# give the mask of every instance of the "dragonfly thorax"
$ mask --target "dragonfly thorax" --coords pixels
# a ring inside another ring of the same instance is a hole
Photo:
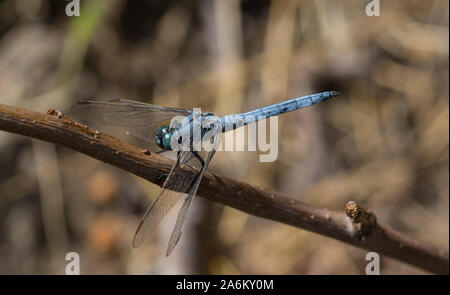
[[[169,126],[161,126],[158,130],[157,134],[155,138],[156,143],[161,149],[166,150],[171,150],[171,146],[170,143],[172,135],[171,128],[170,130]]]

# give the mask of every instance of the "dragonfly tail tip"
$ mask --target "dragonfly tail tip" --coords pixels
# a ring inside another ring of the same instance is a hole
[[[331,96],[334,97],[340,96],[340,92],[338,91],[330,91]]]

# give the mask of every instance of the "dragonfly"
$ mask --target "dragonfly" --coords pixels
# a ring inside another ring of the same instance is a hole
[[[164,182],[159,195],[146,211],[137,229],[133,239],[132,246],[137,248],[151,234],[174,206],[181,200],[184,200],[178,213],[176,222],[167,247],[166,256],[170,255],[181,237],[182,229],[202,178],[220,142],[219,138],[222,133],[239,128],[257,121],[317,104],[340,95],[339,91],[327,91],[319,93],[291,99],[243,113],[227,115],[220,118],[209,112],[201,113],[183,109],[165,107],[131,100],[117,99],[109,101],[80,101],[73,109],[85,120],[108,126],[119,127],[129,134],[141,139],[148,143],[148,148],[157,153],[176,152],[176,160]],[[198,144],[209,143],[209,149],[198,148]],[[185,164],[195,168],[186,173]]]

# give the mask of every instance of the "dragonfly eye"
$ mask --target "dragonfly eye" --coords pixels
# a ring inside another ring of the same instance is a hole
[[[161,126],[158,130],[155,140],[156,144],[162,149],[166,150],[170,150],[171,149],[170,145],[170,141],[172,134],[173,133],[169,132],[169,127],[167,126]]]

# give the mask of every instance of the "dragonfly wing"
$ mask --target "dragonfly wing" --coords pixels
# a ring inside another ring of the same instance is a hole
[[[168,125],[172,119],[177,116],[187,117],[192,113],[187,110],[175,108],[170,108],[128,100],[113,100],[108,102],[96,101],[81,101],[71,109],[70,113],[81,120],[94,123],[103,126],[119,127],[127,133],[135,136],[150,143],[151,150],[155,151],[159,150],[155,143],[155,137],[159,128],[164,125]]]
[[[139,247],[146,238],[152,233],[162,220],[166,216],[170,210],[181,198],[180,193],[168,190],[169,189],[163,189],[158,197],[149,208],[148,208],[139,225],[134,236],[132,244],[133,247]]]
[[[188,195],[185,199],[181,208],[179,211],[174,229],[171,235],[168,245],[166,256],[169,256],[177,244],[181,236],[182,232],[182,228],[186,220],[187,215],[192,201],[195,196],[201,180],[215,152],[213,149],[212,151],[207,153],[206,157],[202,157],[204,161],[204,164],[193,185],[190,190]]]
[[[137,229],[132,243],[133,247],[137,247],[151,234],[174,205],[180,200],[182,195],[187,191],[196,175],[195,173],[188,173],[179,167],[175,167],[174,164],[163,186],[163,188],[159,196],[147,210],[142,219]],[[182,152],[179,156],[180,163],[185,163],[188,157],[190,152]]]

